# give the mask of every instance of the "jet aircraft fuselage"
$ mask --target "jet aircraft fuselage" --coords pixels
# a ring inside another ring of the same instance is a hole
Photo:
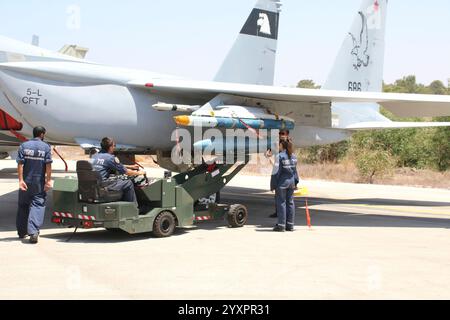
[[[9,114],[24,125],[21,134],[30,137],[32,128],[38,125],[46,126],[48,132],[47,139],[54,144],[78,145],[100,140],[105,136],[117,137],[119,144],[130,150],[134,149],[151,153],[160,150],[167,151],[172,149],[175,143],[172,139],[172,134],[176,128],[173,118],[178,113],[157,111],[152,106],[159,103],[194,105],[205,105],[214,95],[191,96],[183,94],[181,98],[173,94],[164,95],[129,86],[130,81],[141,79],[149,82],[149,87],[153,79],[176,79],[176,77],[147,72],[105,66],[49,52],[36,47],[0,37],[0,108]],[[328,143],[345,139],[350,133],[344,130],[341,132],[324,128],[298,127],[295,134],[299,146],[319,143]]]

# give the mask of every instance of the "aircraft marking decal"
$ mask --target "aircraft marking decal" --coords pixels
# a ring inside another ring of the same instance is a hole
[[[277,13],[260,9],[253,9],[253,10],[245,24],[240,33],[253,36],[267,38],[277,40],[278,38],[279,17],[279,13]]]
[[[259,16],[259,18],[257,22],[257,26],[259,27],[259,32],[262,33],[269,35],[271,35],[270,19],[266,13],[260,13]]]
[[[361,19],[361,30],[359,35],[354,34],[350,32],[349,34],[352,39],[353,43],[353,48],[351,52],[351,55],[355,56],[356,60],[354,64],[354,69],[358,71],[362,68],[370,66],[371,57],[369,53],[369,30],[377,30],[381,29],[381,21],[382,23],[380,5],[379,0],[375,0],[374,4],[368,7],[365,13],[361,11],[358,13]],[[375,46],[377,42],[373,42],[373,46]]]
[[[22,103],[26,105],[38,105],[42,104],[43,106],[47,106],[48,102],[48,100],[44,98],[39,89],[35,90],[28,88],[25,96],[22,97]]]
[[[370,55],[368,55],[369,43],[368,27],[367,22],[367,18],[363,12],[359,12],[361,19],[361,23],[362,27],[359,36],[349,33],[352,39],[353,43],[353,48],[350,54],[356,57],[356,62],[352,65],[357,71],[364,67],[368,67],[370,60]]]

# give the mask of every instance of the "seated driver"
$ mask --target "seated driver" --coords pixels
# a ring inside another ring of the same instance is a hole
[[[116,173],[133,177],[142,175],[146,175],[146,171],[136,171],[140,167],[136,166],[126,166],[120,163],[119,159],[114,154],[116,145],[113,139],[107,137],[102,140],[101,144],[102,150],[93,156],[91,160],[94,170],[99,172],[102,178],[102,181],[108,181],[111,175]],[[136,195],[134,189],[134,183],[130,180],[122,180],[121,179],[110,181],[107,185],[107,189],[111,191],[123,191],[123,196],[122,201],[131,202],[136,203]]]

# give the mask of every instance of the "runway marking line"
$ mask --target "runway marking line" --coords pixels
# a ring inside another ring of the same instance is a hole
[[[432,212],[424,210],[414,209],[406,209],[406,207],[403,209],[396,207],[386,206],[380,205],[358,204],[346,204],[338,203],[330,201],[321,201],[321,203],[316,205],[332,205],[354,207],[385,210],[404,213],[417,213],[421,214],[440,215],[450,215],[450,211],[446,212],[442,211],[434,211]],[[267,199],[266,195],[267,196],[271,196],[273,194],[269,194],[255,194],[247,195],[245,196],[256,198],[262,198]],[[222,193],[226,195],[238,196],[242,196],[242,194],[228,192]],[[312,206],[315,206],[313,203]]]
[[[407,207],[402,208],[396,207],[387,206],[379,205],[356,204],[355,204],[348,204],[348,206],[355,207],[362,207],[374,209],[380,209],[393,211],[397,212],[414,213],[430,214],[435,215],[450,215],[450,211],[446,212],[442,211],[434,211],[432,212],[424,210],[415,209]]]

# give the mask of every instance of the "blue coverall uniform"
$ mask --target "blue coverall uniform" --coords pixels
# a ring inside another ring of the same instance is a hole
[[[52,163],[51,149],[50,145],[37,138],[21,144],[18,153],[17,163],[23,165],[23,178],[28,187],[27,191],[19,190],[19,195],[18,210],[16,222],[17,230],[20,237],[24,237],[27,235],[38,235],[44,222],[46,199],[47,195],[45,191],[45,185],[46,165]]]
[[[276,201],[278,217],[278,226],[286,228],[294,228],[295,222],[295,209],[294,196],[293,196],[295,189],[299,182],[299,178],[297,170],[297,165],[298,161],[295,155],[289,157],[286,151],[282,151],[278,157],[274,169],[274,173],[271,178],[271,190],[276,190]]]
[[[94,170],[99,172],[101,176],[103,181],[108,181],[111,174],[115,174],[117,173],[123,175],[127,173],[127,170],[114,155],[108,153],[102,150],[101,152],[93,156],[91,160]],[[134,183],[130,180],[119,180],[111,180],[107,185],[107,189],[111,191],[123,191],[123,196],[122,201],[131,202],[136,203],[136,195],[134,189]]]

